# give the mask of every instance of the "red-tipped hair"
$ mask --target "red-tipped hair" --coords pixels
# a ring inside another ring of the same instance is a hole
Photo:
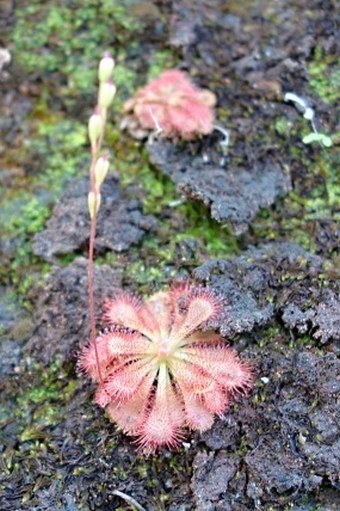
[[[159,77],[152,80],[143,88],[138,91],[135,96],[125,103],[125,112],[132,114],[133,118],[137,121],[141,128],[153,131],[159,126],[162,136],[171,137],[180,137],[186,139],[191,139],[198,135],[206,135],[214,129],[214,108],[216,98],[214,94],[206,90],[200,90],[191,83],[188,76],[181,71],[173,69],[164,71]]]
[[[105,304],[104,319],[111,327],[97,338],[100,370],[104,380],[99,382],[95,401],[107,410],[109,417],[124,431],[135,438],[139,449],[148,455],[161,447],[175,447],[183,437],[185,427],[201,431],[209,429],[213,423],[215,415],[222,416],[235,396],[240,392],[248,392],[253,384],[253,374],[249,365],[241,360],[219,335],[207,328],[211,322],[216,320],[223,309],[223,302],[217,294],[209,288],[197,287],[185,282],[172,286],[168,291],[158,292],[144,303],[125,292],[118,293]],[[99,373],[96,361],[94,346],[90,344],[84,348],[80,358],[80,367],[94,380],[99,381]]]

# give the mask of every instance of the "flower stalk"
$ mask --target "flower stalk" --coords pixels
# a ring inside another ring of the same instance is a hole
[[[94,347],[99,381],[103,384],[96,339],[95,310],[94,297],[94,254],[97,220],[97,216],[101,202],[101,197],[100,188],[106,176],[109,166],[109,156],[107,152],[102,157],[100,154],[104,137],[108,109],[112,103],[116,90],[112,80],[112,75],[114,68],[114,61],[109,53],[105,53],[99,64],[98,76],[99,78],[99,87],[97,104],[88,124],[88,132],[91,145],[90,184],[90,190],[88,196],[88,205],[91,223],[90,230],[88,261],[88,299],[89,309],[90,337]]]

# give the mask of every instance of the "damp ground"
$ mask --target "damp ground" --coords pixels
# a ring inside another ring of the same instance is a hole
[[[0,2],[0,147],[1,225],[0,316],[1,321],[0,506],[4,511],[49,510],[77,511],[134,509],[116,490],[133,498],[148,511],[235,511],[257,510],[332,511],[338,509],[340,445],[338,436],[340,415],[338,402],[340,317],[338,248],[340,227],[339,135],[337,93],[340,82],[335,2],[329,1],[230,1],[76,1],[56,2],[36,1]],[[95,387],[75,372],[77,352],[88,336],[86,263],[88,227],[85,199],[89,158],[86,123],[95,102],[97,61],[109,47],[117,60],[116,77],[118,91],[105,142],[111,151],[114,169],[103,190],[103,203],[98,222],[96,297],[98,311],[104,298],[121,286],[145,297],[182,277],[214,288],[227,299],[224,314],[217,325],[225,339],[255,368],[256,382],[251,396],[240,398],[204,435],[190,434],[177,451],[164,450],[146,459],[92,401]],[[119,129],[123,102],[148,79],[173,66],[188,72],[197,85],[212,90],[218,97],[216,122],[231,133],[227,152],[218,131],[201,140],[188,143],[159,140],[151,144],[134,140]],[[283,101],[285,92],[294,92],[307,99],[315,112],[317,129],[333,138],[332,148],[301,142],[313,128],[294,106]]]

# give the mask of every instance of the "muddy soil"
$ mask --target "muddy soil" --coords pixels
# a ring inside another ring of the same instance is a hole
[[[339,391],[340,290],[338,265],[340,184],[337,169],[338,121],[335,89],[339,81],[336,5],[331,1],[271,1],[227,2],[221,0],[133,2],[85,4],[75,27],[66,16],[67,9],[80,9],[79,2],[66,2],[61,6],[38,0],[17,5],[0,1],[0,45],[13,56],[9,63],[6,51],[0,64],[0,176],[5,220],[0,245],[3,267],[0,274],[0,364],[1,386],[0,427],[0,509],[6,511],[160,510],[179,511],[331,511],[339,509],[340,422]],[[103,327],[100,313],[103,300],[122,287],[138,294],[149,294],[183,277],[216,290],[224,299],[224,313],[213,325],[254,369],[255,385],[251,395],[239,397],[206,434],[190,434],[175,452],[165,449],[146,459],[92,401],[95,387],[76,370],[77,354],[89,335],[87,307],[87,247],[89,226],[86,199],[89,148],[82,130],[96,98],[92,85],[82,89],[71,60],[76,54],[84,74],[98,55],[85,54],[82,45],[69,48],[70,33],[74,39],[88,37],[102,47],[117,47],[117,79],[123,91],[108,129],[108,146],[115,154],[115,170],[105,183],[98,225],[95,289],[98,330]],[[135,142],[118,129],[124,96],[143,83],[157,60],[160,69],[173,65],[188,72],[196,83],[218,95],[216,123],[230,131],[229,147],[222,146],[220,131],[194,142],[169,141]],[[294,106],[283,101],[283,95],[290,90],[306,97],[316,113],[316,129],[333,136],[332,148],[304,144],[301,138],[313,128]],[[39,56],[33,71],[19,56],[21,37],[36,24],[41,36],[31,54]],[[60,146],[67,145],[59,160],[55,148]],[[57,174],[65,159],[65,173]],[[113,23],[112,33],[104,24]],[[62,59],[55,63],[61,49]]]

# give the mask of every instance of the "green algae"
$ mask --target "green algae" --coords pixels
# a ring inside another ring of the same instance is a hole
[[[32,239],[34,234],[42,230],[51,213],[51,207],[71,178],[83,174],[88,164],[89,158],[85,150],[86,138],[86,128],[79,122],[65,119],[61,116],[48,117],[46,121],[41,119],[41,107],[38,116],[35,110],[29,120],[32,131],[32,137],[24,149],[28,161],[34,161],[33,175],[28,175],[24,186],[17,187],[13,186],[3,190],[3,197],[1,204],[3,219],[2,234],[9,244],[13,244],[13,249],[1,272],[1,277],[4,282],[16,285],[19,294],[24,298],[33,283],[37,281],[36,272],[32,273],[34,267],[43,274],[48,270],[49,266],[39,261],[32,253]]]
[[[196,252],[189,254],[187,260],[180,259],[181,265],[191,267],[198,264],[206,257],[218,257],[238,253],[241,242],[226,229],[211,220],[207,209],[198,204],[183,203],[172,183],[149,164],[138,143],[122,141],[120,132],[111,125],[111,145],[115,152],[115,165],[121,174],[123,185],[138,184],[145,193],[144,212],[158,215],[161,224],[156,235],[146,236],[139,247],[132,249],[131,256],[134,260],[125,270],[147,292],[152,282],[164,283],[164,279],[175,277],[178,268],[173,264],[178,258],[177,252],[184,242],[201,240]],[[7,234],[14,237],[18,228],[21,234],[21,241],[10,273],[20,292],[26,294],[34,281],[34,276],[27,276],[28,280],[23,285],[22,276],[34,264],[38,272],[49,269],[47,264],[43,268],[31,252],[32,235],[42,229],[50,213],[52,204],[58,197],[69,179],[86,173],[89,159],[86,142],[86,128],[81,124],[57,115],[50,115],[46,104],[32,116],[40,122],[29,142],[29,153],[38,156],[39,168],[30,178],[29,193],[11,192],[8,199],[6,214],[8,219]],[[262,210],[260,221],[255,223],[254,231],[258,240],[279,239],[283,236],[299,242],[304,248],[315,250],[314,234],[305,226],[308,221],[316,221],[321,213],[326,220],[333,214],[339,197],[339,182],[335,172],[334,154],[327,155],[310,150],[311,160],[304,159],[303,165],[307,165],[312,176],[322,174],[325,181],[305,195],[296,190],[270,210]],[[70,378],[71,369],[66,373],[56,364],[47,370],[37,366],[31,375],[32,387],[23,390],[18,399],[16,417],[20,422],[20,449],[27,449],[25,464],[27,474],[38,458],[48,450],[53,427],[63,419],[62,415],[67,413],[66,404],[72,398],[77,387],[77,380]],[[63,33],[60,28],[66,21],[67,3],[62,7],[57,5],[50,8],[46,32],[47,42],[35,56],[35,45],[24,54],[26,48],[22,46],[22,60],[17,61],[29,72],[41,72],[46,80],[46,69],[51,71],[51,83],[56,72],[64,73],[67,83],[61,91],[62,95],[95,94],[96,57],[106,45],[87,46],[87,57],[76,62],[70,52],[78,51],[78,57],[83,49],[72,42],[71,50],[64,51],[61,33],[72,39],[74,33],[68,26]],[[181,456],[174,455],[158,463],[138,457],[132,468],[118,467],[110,479],[115,484],[126,479],[126,469],[131,470],[131,478],[136,473],[144,479],[143,486],[155,490],[159,484],[157,477],[166,464],[174,474],[183,474],[186,482],[190,473]],[[138,54],[136,44],[129,44],[128,50],[119,49],[116,77],[120,97],[126,98],[133,92],[138,81],[138,65],[124,66],[124,59]],[[97,446],[97,438],[101,431],[96,425],[81,441],[84,445],[84,453],[92,456],[94,451],[101,461],[105,453],[112,453],[121,439],[111,438],[105,441],[101,450]],[[44,479],[49,479],[61,489],[62,474],[57,466],[51,473],[38,477],[35,486],[23,494],[22,502],[29,502],[36,491],[44,487]],[[313,76],[313,67],[311,87],[324,98],[333,97],[327,83],[322,83],[319,67]],[[263,347],[271,342],[286,345],[281,327],[272,327],[263,336]],[[11,471],[19,473],[21,462],[13,449],[7,448],[3,457]],[[171,57],[159,55],[149,70],[148,77],[156,76],[163,65],[167,66]],[[91,477],[93,473],[88,467],[75,466],[68,477],[86,474]],[[136,28],[134,24],[125,18],[121,20],[127,38]],[[22,213],[17,221],[10,211],[12,199]],[[274,127],[280,135],[285,135],[290,126],[282,122]],[[303,149],[291,146],[289,154],[302,159]],[[92,14],[80,14],[84,27],[90,26]],[[163,509],[168,494],[159,494],[159,509]],[[116,255],[108,252],[105,257],[111,264],[115,264]],[[248,449],[242,438],[239,453],[246,453]],[[68,264],[75,256],[62,257],[62,264]],[[114,109],[120,116],[121,106],[119,97]],[[266,400],[266,388],[258,396],[259,401]],[[43,4],[42,0],[31,2],[32,7]],[[273,219],[280,226],[279,232],[273,226]],[[98,491],[105,491],[105,484],[97,486]],[[86,0],[85,9],[95,3]],[[176,217],[175,225],[168,217]],[[94,420],[95,412],[87,417]],[[23,22],[22,35],[27,27]],[[36,37],[32,28],[30,37]],[[306,335],[303,342],[308,343],[309,339]],[[121,155],[126,151],[130,153],[125,157]]]
[[[80,97],[92,98],[87,103],[89,110],[94,101],[97,56],[109,47],[115,47],[117,63],[115,78],[119,92],[114,107],[115,125],[121,114],[123,100],[133,93],[140,77],[138,56],[140,51],[137,42],[133,40],[140,29],[141,24],[126,14],[126,7],[130,2],[116,3],[104,2],[108,10],[113,9],[116,25],[111,23],[110,12],[104,24],[94,20],[94,2],[88,1],[82,4],[81,12],[77,22],[70,20],[70,4],[46,6],[40,1],[35,1],[30,4],[22,4],[17,10],[18,23],[15,29],[15,59],[22,72],[41,75],[44,79],[40,97],[27,121],[30,133],[22,155],[23,161],[34,162],[24,185],[25,191],[13,187],[5,193],[4,208],[7,220],[5,236],[19,241],[20,248],[16,250],[14,257],[4,271],[3,278],[5,282],[11,280],[19,294],[25,295],[33,283],[37,284],[36,275],[49,270],[49,265],[44,264],[32,255],[32,236],[43,228],[51,212],[51,208],[71,178],[87,174],[89,162],[89,154],[86,136],[86,122],[79,122],[51,103],[50,95],[61,95],[66,106],[75,105]],[[20,473],[21,451],[25,450],[26,465],[51,448],[50,444],[53,439],[53,428],[65,420],[66,404],[73,397],[79,383],[57,361],[47,369],[35,367],[30,370],[30,384],[17,395],[12,396],[17,406],[15,414],[19,425],[18,437],[20,442],[19,450],[6,449],[5,455],[11,460],[11,472]],[[119,130],[110,122],[108,144],[114,151],[114,165],[121,173],[123,186],[138,183],[146,192],[145,211],[160,214],[170,202],[179,199],[171,182],[156,175],[141,152],[140,145],[130,141],[128,155],[120,161],[121,153],[126,153]],[[157,74],[165,62],[172,65],[173,57],[170,52],[159,52],[153,52],[153,65],[149,75]],[[97,443],[99,425],[95,424],[81,441],[85,453],[91,454],[89,446]],[[161,253],[161,243],[146,237],[144,249],[169,261],[173,254]],[[38,478],[34,491],[45,486],[50,477],[48,469],[45,475]],[[152,465],[141,457],[135,466],[153,472]],[[93,473],[88,468],[74,466],[73,476]],[[109,451],[117,448],[117,437],[107,439],[106,447]],[[125,480],[123,466],[118,474],[114,474],[113,480]],[[58,467],[53,476],[55,480],[61,482],[63,475]],[[75,27],[88,32],[87,41],[81,38]],[[68,264],[75,256],[70,255],[60,259],[61,264]],[[116,265],[116,256],[107,252],[106,259]],[[32,491],[23,495],[23,502],[32,501]],[[154,488],[156,479],[151,477],[149,486]],[[64,75],[64,85],[60,86],[60,75]],[[131,59],[129,67],[124,64],[126,58]],[[88,420],[96,422],[93,414]],[[181,471],[181,464],[177,464],[177,471]],[[18,219],[18,209],[22,213]]]
[[[115,80],[119,91],[113,109],[116,125],[121,115],[123,101],[133,94],[139,80],[146,72],[139,72],[143,66],[138,39],[142,37],[145,23],[131,1],[113,2],[104,0],[99,4],[92,0],[47,4],[41,0],[20,3],[16,9],[16,22],[13,32],[13,57],[18,70],[23,75],[43,78],[39,97],[32,112],[26,120],[29,134],[25,137],[20,158],[30,170],[25,179],[3,191],[3,200],[1,205],[5,220],[5,226],[2,231],[5,239],[16,247],[5,264],[0,276],[4,282],[14,284],[23,299],[36,279],[36,271],[47,271],[48,267],[32,255],[32,235],[42,230],[51,213],[51,209],[70,179],[87,173],[90,159],[87,138],[86,118],[82,123],[64,112],[64,107],[73,109],[79,102],[86,101],[89,112],[95,101],[97,66],[98,57],[106,50],[110,48],[114,51],[116,60]],[[155,48],[149,50],[150,75],[160,72],[163,65],[174,65],[175,59],[172,51]],[[121,136],[119,130],[110,122],[108,144],[115,151]],[[133,155],[138,160],[139,147],[133,147]],[[50,98],[59,98],[54,105]],[[36,270],[32,276],[32,266]]]
[[[30,73],[36,73],[42,71],[46,77],[46,71],[50,73],[62,73],[67,81],[68,92],[73,90],[78,91],[95,93],[96,88],[95,81],[98,57],[109,48],[123,47],[128,45],[132,32],[135,36],[143,30],[143,25],[139,19],[130,14],[130,8],[131,2],[124,0],[120,2],[113,2],[109,0],[102,0],[100,4],[92,0],[78,1],[47,4],[41,0],[35,0],[31,2],[23,2],[16,10],[16,23],[13,36],[14,45],[14,54],[17,64]]]
[[[150,67],[149,67],[147,76],[149,80],[157,77],[166,69],[172,68],[176,66],[178,59],[174,52],[169,49],[164,49],[162,50],[155,50],[150,59],[151,63]]]
[[[15,408],[14,415],[17,425],[17,433],[21,446],[25,446],[25,451],[29,450],[27,459],[34,459],[41,450],[46,450],[53,427],[60,423],[64,416],[65,412],[64,406],[60,406],[60,403],[67,403],[74,395],[80,382],[74,379],[70,379],[70,375],[60,368],[58,364],[54,363],[47,369],[36,363],[31,366],[28,374],[29,380],[26,386],[22,386],[12,397],[15,402]],[[21,456],[20,449],[14,456]]]
[[[287,172],[293,176],[294,182],[293,190],[285,197],[275,203],[275,207],[270,210],[262,210],[250,227],[250,231],[254,236],[256,240],[271,241],[286,239],[295,242],[307,250],[314,252],[318,251],[317,227],[322,224],[334,225],[340,217],[339,205],[340,201],[340,177],[338,172],[339,160],[336,147],[337,143],[337,134],[332,135],[333,147],[327,148],[318,145],[304,146],[301,140],[304,134],[308,133],[308,124],[302,117],[294,126],[284,116],[278,116],[270,131],[270,137],[279,137],[281,150],[287,155],[283,160]],[[322,248],[332,257],[336,257],[336,250],[331,243]]]
[[[319,47],[317,47],[314,52],[314,57],[308,64],[308,70],[310,78],[309,81],[309,88],[314,92],[324,101],[331,104],[336,102],[339,96],[340,80],[340,69],[337,65],[337,55],[328,55]]]

